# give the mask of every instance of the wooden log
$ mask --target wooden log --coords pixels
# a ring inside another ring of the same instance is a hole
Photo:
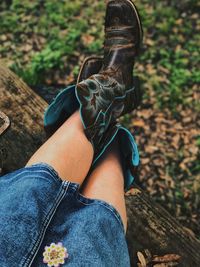
[[[171,216],[166,210],[156,203],[139,188],[135,187],[126,193],[126,201],[128,220],[127,240],[132,263],[133,266],[136,266],[136,253],[145,249],[148,249],[151,253],[155,255],[176,254],[181,256],[181,263],[177,266],[190,267],[196,267],[200,266],[200,241],[196,239],[190,230],[185,228],[178,223],[176,219]],[[168,266],[174,266],[173,264]]]
[[[126,199],[128,218],[128,222],[127,239],[131,258],[132,266],[137,266],[138,260],[136,256],[137,252],[147,249],[154,255],[162,255],[174,253],[181,256],[181,260],[178,266],[189,267],[196,267],[200,266],[200,242],[189,232],[185,228],[178,224],[176,220],[165,210],[157,204],[152,201],[140,188],[134,188],[126,194]],[[6,114],[11,119],[11,127],[0,139],[1,159],[3,167],[10,171],[23,167],[26,162],[32,154],[45,140],[43,128],[43,113],[48,104],[31,90],[25,83],[9,70],[0,64],[0,111]],[[174,262],[166,264],[163,260],[163,266],[176,266]],[[160,266],[152,261],[148,266]]]
[[[6,114],[11,121],[11,125],[8,131],[4,135],[0,136],[0,154],[1,156],[0,161],[1,167],[10,171],[23,167],[27,160],[37,149],[44,141],[45,137],[43,129],[43,114],[47,104],[44,100],[31,90],[26,84],[7,68],[0,64],[0,111]]]

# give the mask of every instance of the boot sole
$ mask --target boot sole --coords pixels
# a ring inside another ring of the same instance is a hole
[[[143,32],[142,25],[139,13],[137,8],[134,3],[130,0],[124,0],[131,5],[133,9],[136,16],[137,21],[139,28],[139,33],[140,37],[139,37],[140,39],[139,44],[137,48],[137,55],[140,51],[140,50],[142,42],[143,36]]]

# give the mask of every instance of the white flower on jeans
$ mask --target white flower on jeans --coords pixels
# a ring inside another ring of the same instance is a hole
[[[58,242],[60,243],[54,244],[56,243],[51,243],[50,246],[46,246],[43,255],[44,256],[43,261],[45,263],[47,263],[48,267],[59,267],[60,265],[65,263],[65,259],[68,258],[67,248],[63,247],[62,243]]]

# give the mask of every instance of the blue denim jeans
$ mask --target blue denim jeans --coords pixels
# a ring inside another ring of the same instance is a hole
[[[122,222],[120,216],[114,207],[103,201],[94,199],[89,199],[83,196],[79,192],[79,184],[61,180],[51,166],[42,163],[20,169],[4,176],[0,177],[0,267],[25,267],[32,266],[36,267],[51,266],[72,266],[76,267],[81,266],[85,267],[90,266],[113,266],[125,267],[130,266],[129,256]],[[58,254],[57,249],[51,250],[55,246],[61,246],[63,251],[68,251],[60,253],[65,256],[62,264],[52,265],[51,258]],[[47,256],[47,260],[43,259]]]

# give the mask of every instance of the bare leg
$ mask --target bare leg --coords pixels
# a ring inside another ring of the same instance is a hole
[[[121,216],[124,226],[126,232],[127,225],[127,220],[125,203],[124,192],[124,179],[120,159],[120,155],[118,147],[118,141],[116,140],[108,149],[96,167],[88,178],[83,186],[82,193],[85,197],[103,200],[110,204],[114,206]]]
[[[87,175],[92,162],[93,156],[93,149],[92,145],[88,140],[85,135],[83,129],[83,127],[78,110],[58,129],[56,133],[43,144],[30,159],[27,164],[27,166],[41,162],[46,163],[52,166],[58,173],[62,179],[81,184]]]
[[[57,131],[57,132],[40,147],[27,163],[27,166],[42,162],[51,165],[58,173],[62,179],[82,184],[90,168],[93,157],[93,148],[91,144],[85,136],[81,120],[78,112],[75,112]],[[83,189],[83,194],[87,197],[101,199],[113,205],[118,211],[121,216],[125,229],[127,224],[125,203],[124,198],[124,181],[121,164],[120,163],[120,155],[118,149],[118,145],[116,140],[110,147],[104,155],[88,179]]]

